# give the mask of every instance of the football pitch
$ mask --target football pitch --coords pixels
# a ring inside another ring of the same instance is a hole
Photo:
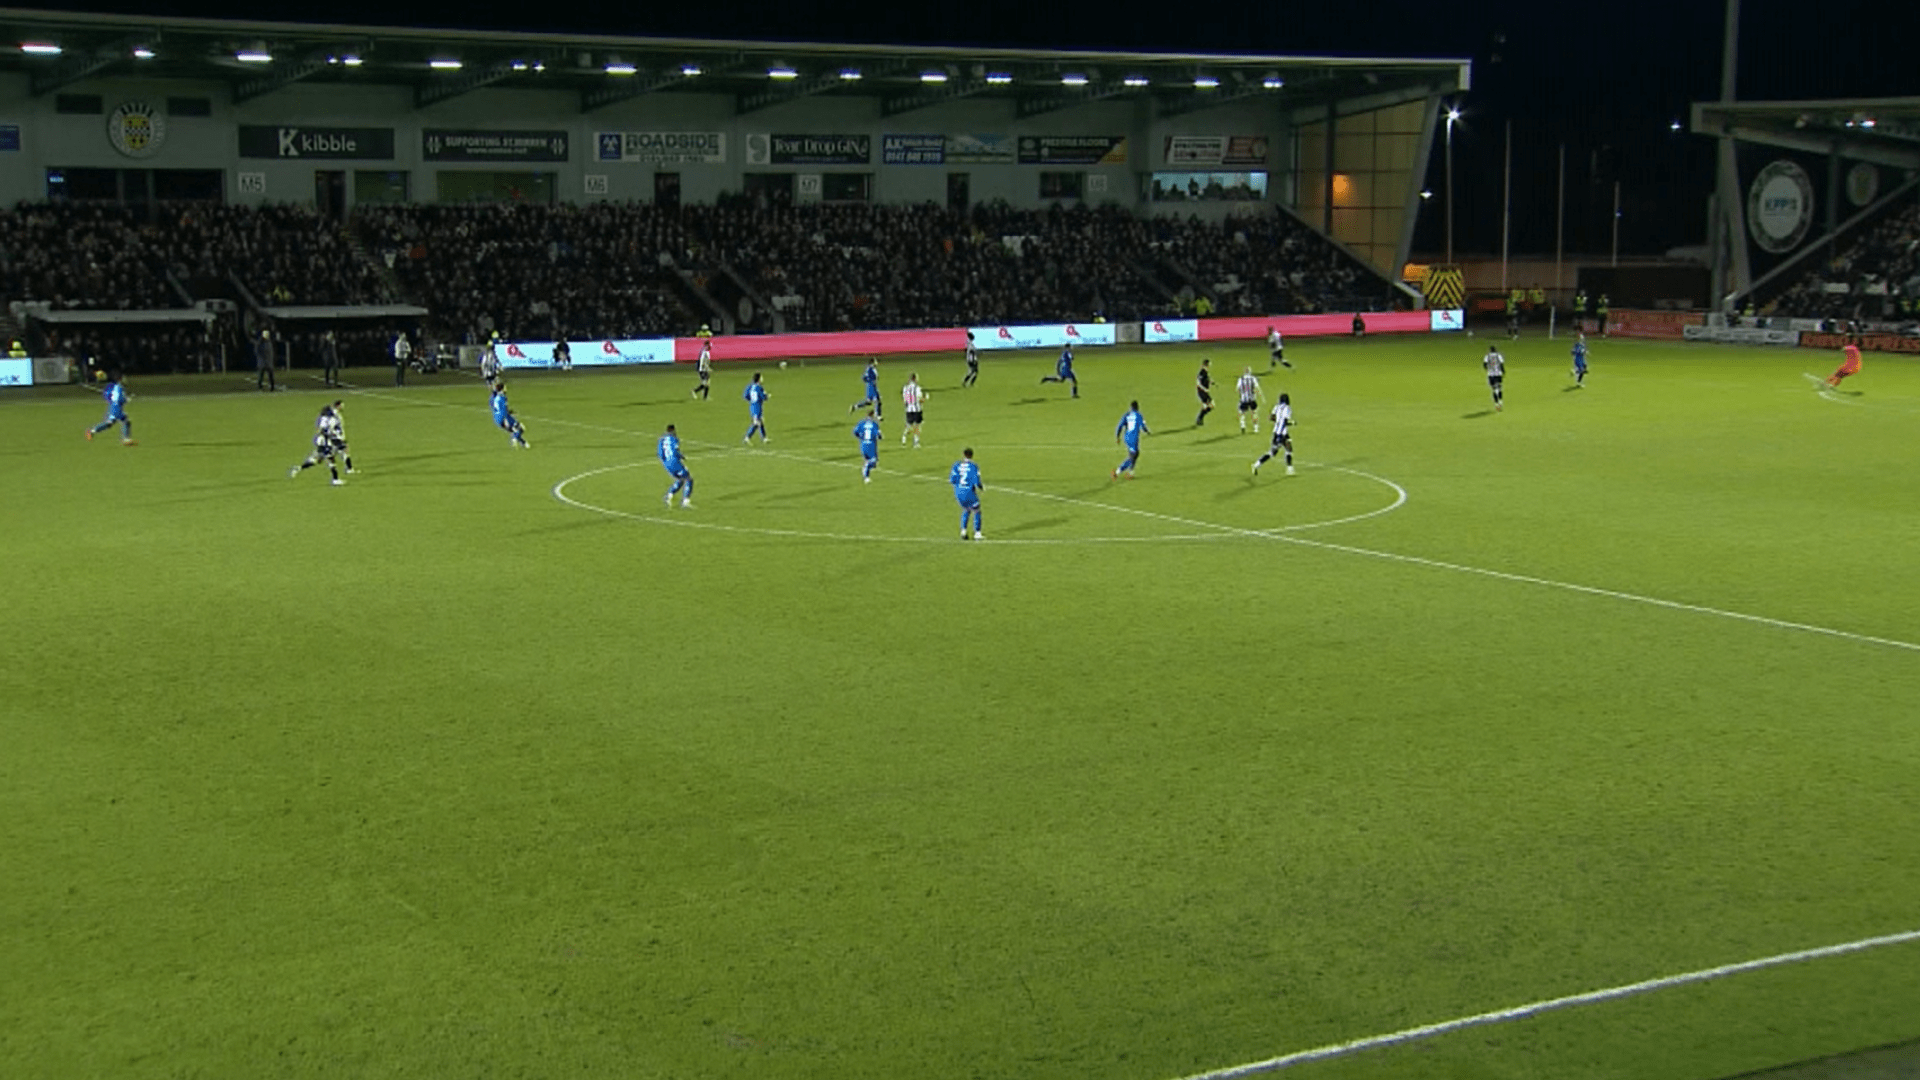
[[[1493,412],[1479,364],[1485,336],[1290,342],[1294,370],[1269,371],[1259,343],[1083,351],[1080,398],[1040,382],[1052,355],[988,356],[970,390],[957,356],[882,358],[884,437],[873,483],[862,484],[853,429],[859,362],[719,367],[707,402],[687,370],[508,374],[532,450],[509,448],[474,377],[355,372],[343,406],[357,472],[335,489],[319,467],[291,479],[327,395],[310,376],[267,396],[229,375],[132,381],[135,447],[80,435],[103,414],[97,393],[57,386],[0,398],[6,660],[0,672],[0,1072],[9,1077],[496,1077],[1171,1080],[1557,999],[1920,928],[1920,363],[1875,355],[1842,392],[1817,390],[1832,354],[1597,340],[1586,389],[1571,389],[1565,339],[1510,344],[1505,411]],[[1297,1061],[1282,1075],[1331,1078],[1714,1078],[1920,1036],[1920,941],[1904,939]],[[1297,475],[1248,469],[1269,438],[1238,430],[1232,385],[1246,364],[1294,402]],[[947,472],[968,446],[982,469],[985,541],[963,541]],[[668,507],[654,444],[676,423],[697,485],[691,508]],[[1135,480],[1114,481],[1116,421],[1136,398],[1150,426]],[[912,370],[931,391],[922,449],[900,444],[899,386]],[[771,444],[742,446],[750,372],[766,377]],[[1211,355],[1220,406],[1195,428],[1194,367]]]

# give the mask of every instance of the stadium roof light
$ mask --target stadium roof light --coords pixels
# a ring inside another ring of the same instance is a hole
[[[1877,122],[1875,118],[1869,117],[1861,120],[1859,125],[1864,128],[1871,129],[1876,127]]]
[[[949,77],[946,72],[935,70],[924,71],[920,76],[920,81],[924,83],[934,84],[945,83]]]
[[[154,59],[157,54],[152,48],[143,45],[132,48],[132,55],[135,59],[142,60],[149,60]]]
[[[1193,81],[1193,86],[1197,89],[1216,89],[1219,85],[1219,79],[1215,77],[1205,75],[1196,77]]]
[[[1123,79],[1124,85],[1130,87],[1144,87],[1149,85],[1150,81],[1147,77],[1138,75],[1130,75]]]
[[[239,50],[235,54],[235,59],[242,63],[259,64],[271,63],[273,59],[272,53],[263,46]]]
[[[1451,122],[1455,122],[1460,120],[1462,116],[1461,110],[1456,106],[1448,109],[1446,119]]]
[[[839,78],[844,81],[860,81],[863,77],[863,73],[857,69],[849,68],[839,72]]]
[[[604,70],[607,74],[615,76],[631,76],[637,73],[637,68],[634,64],[613,60],[604,65]]]
[[[798,77],[798,70],[785,65],[776,65],[768,69],[767,78],[781,80],[790,80]]]
[[[46,42],[23,42],[19,46],[21,52],[29,55],[42,56],[56,56],[62,53],[62,47],[56,43]]]
[[[684,63],[679,70],[683,77],[694,77],[703,73],[702,69],[699,65],[691,63]]]
[[[1263,89],[1279,89],[1285,87],[1285,79],[1277,75],[1269,75],[1264,78],[1262,82]]]
[[[441,57],[430,59],[427,64],[432,70],[447,71],[460,70],[463,66],[463,62],[456,58]]]
[[[341,62],[344,66],[353,67],[361,66],[364,62],[362,58],[357,55],[351,55],[342,56]]]
[[[1083,87],[1087,85],[1089,81],[1087,75],[1076,73],[1069,73],[1061,76],[1060,80],[1062,84],[1070,87]]]
[[[1011,74],[1000,72],[990,72],[985,75],[985,80],[988,84],[995,85],[1005,85],[1013,82],[1013,78]]]
[[[510,63],[510,70],[515,71],[525,71],[529,66],[525,60],[515,60]]]

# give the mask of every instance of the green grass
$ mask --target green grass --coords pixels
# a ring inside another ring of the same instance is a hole
[[[341,489],[284,470],[303,456],[321,393],[242,394],[237,376],[133,383],[137,448],[80,439],[99,402],[70,387],[0,398],[6,661],[0,671],[0,1060],[8,1077],[753,1077],[1157,1080],[1524,1002],[1920,926],[1920,651],[1480,574],[1470,567],[1919,643],[1920,366],[1882,357],[1832,399],[1808,387],[1829,355],[1601,341],[1588,390],[1566,391],[1564,341],[1515,345],[1505,412],[1489,413],[1476,340],[1294,342],[1295,370],[1264,379],[1295,397],[1300,476],[1247,475],[1266,436],[1240,436],[1229,404],[1192,430],[1194,348],[1083,353],[1083,399],[1036,384],[1052,357],[990,358],[970,391],[954,357],[888,359],[885,473],[861,486],[846,405],[859,395],[857,363],[769,366],[771,447],[742,449],[744,368],[722,367],[713,402],[690,402],[687,371],[525,376],[511,390],[535,449],[511,451],[464,375],[348,396],[357,474]],[[1713,1077],[1920,1035],[1920,946],[1906,945],[1694,986],[1302,1068],[1305,1077]],[[961,543],[945,472],[969,444],[985,475],[986,543]],[[665,511],[652,441],[673,421],[688,442],[696,509]],[[1133,396],[1153,426],[1136,482],[1111,484],[1113,423]],[[932,389],[925,450],[898,444],[897,387],[912,367]],[[1265,356],[1253,345],[1210,349],[1224,383]],[[1341,526],[1269,532],[1388,507],[1399,484],[1405,506]]]

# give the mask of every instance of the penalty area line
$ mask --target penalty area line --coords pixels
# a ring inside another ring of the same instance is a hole
[[[1920,929],[1780,954],[1566,996],[1554,998],[1291,1053],[1255,1062],[1190,1075],[1180,1080],[1232,1080],[1423,1040],[1462,1030],[1530,1018],[1548,1012],[1608,1002],[1680,986],[1707,982],[1739,974],[1920,941]]]

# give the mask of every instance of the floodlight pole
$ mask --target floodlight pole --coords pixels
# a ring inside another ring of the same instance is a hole
[[[1556,308],[1563,287],[1563,268],[1566,156],[1566,148],[1563,141],[1559,146],[1557,203],[1556,220],[1556,240],[1555,273],[1553,282],[1554,294],[1549,307]]]
[[[1453,165],[1452,134],[1458,115],[1458,109],[1450,106],[1446,123],[1445,160],[1446,186],[1445,231],[1446,235],[1446,263],[1450,266],[1454,264],[1453,234]]]
[[[1614,189],[1612,233],[1612,254],[1611,265],[1616,268],[1618,264],[1620,218],[1620,198],[1621,184],[1617,179],[1614,183]]]
[[[1508,281],[1508,270],[1511,206],[1511,119],[1506,123],[1506,135],[1504,169],[1504,183],[1501,262],[1501,287],[1503,294],[1510,293]]]

